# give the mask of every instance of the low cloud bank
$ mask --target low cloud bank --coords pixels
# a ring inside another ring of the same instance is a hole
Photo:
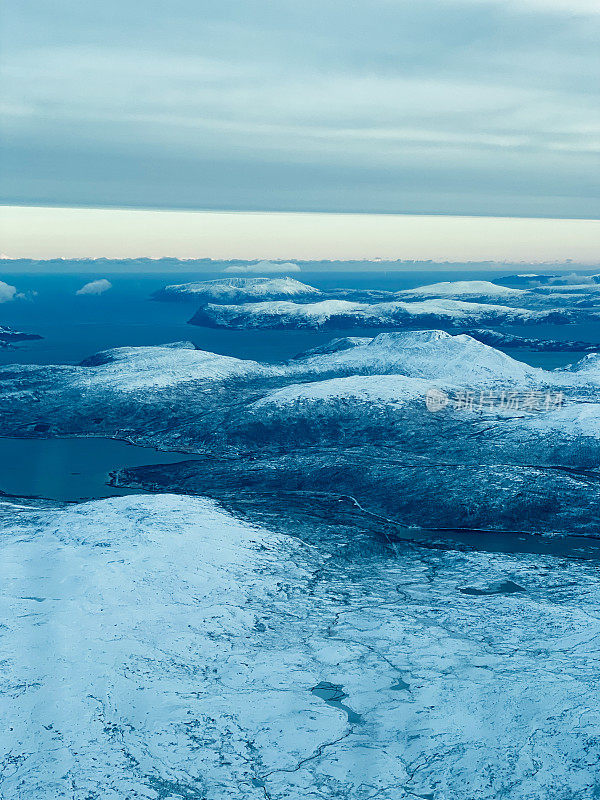
[[[277,263],[268,261],[263,261],[256,264],[240,265],[233,265],[224,269],[224,272],[242,274],[242,273],[259,274],[278,274],[285,273],[285,274],[301,272],[300,265],[290,262]]]
[[[567,286],[574,285],[597,285],[600,281],[598,275],[584,275],[574,272],[569,274],[553,276],[549,279],[549,283],[553,285],[563,285]]]
[[[0,281],[0,303],[9,302],[18,298],[24,297],[23,295],[17,292],[17,288],[3,281]]]
[[[88,283],[76,291],[76,295],[99,295],[111,289],[112,287],[112,283],[106,279],[99,279]]]

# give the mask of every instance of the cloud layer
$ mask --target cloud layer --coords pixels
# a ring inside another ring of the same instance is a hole
[[[254,264],[242,265],[234,265],[227,267],[223,270],[226,273],[235,273],[240,274],[247,273],[263,275],[270,274],[283,274],[296,273],[301,271],[301,267],[297,264],[290,262],[278,262],[280,263],[265,261]]]
[[[51,8],[42,0],[8,0],[2,30],[3,120],[6,145],[2,198],[5,202],[239,209],[416,212],[577,217],[600,215],[597,168],[600,145],[599,59],[600,45],[600,7],[596,0],[387,0],[281,2],[181,0],[168,4],[128,0],[83,6],[73,0],[58,0]]]

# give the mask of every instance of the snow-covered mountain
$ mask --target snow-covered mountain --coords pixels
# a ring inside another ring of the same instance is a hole
[[[226,356],[196,349],[189,341],[160,346],[119,348],[102,352],[84,360],[79,366],[11,366],[6,368],[4,390],[10,393],[12,385],[19,397],[24,385],[48,386],[50,391],[102,394],[102,403],[110,403],[107,392],[136,394],[138,398],[154,397],[153,402],[161,403],[160,391],[168,389],[183,389],[186,384],[194,385],[193,391],[207,391],[206,400],[210,400],[211,387],[216,383],[235,383],[237,393],[252,383],[252,392],[259,392],[262,384],[279,388],[302,381],[327,380],[352,376],[374,376],[367,384],[373,387],[380,376],[395,375],[453,386],[474,387],[497,385],[555,385],[561,381],[568,385],[580,385],[586,380],[573,371],[589,369],[594,362],[586,361],[566,372],[549,372],[532,367],[466,334],[453,335],[439,330],[384,332],[372,339],[363,337],[337,339],[298,356],[283,364],[269,364]],[[388,396],[393,383],[388,381],[379,395]],[[402,396],[408,384],[398,381]]]
[[[566,322],[583,315],[568,309],[555,308],[547,309],[530,309],[447,299],[433,299],[410,302],[362,303],[331,299],[315,303],[275,302],[249,303],[242,305],[226,305],[208,304],[197,311],[190,321],[191,324],[211,327],[237,329],[270,328],[277,329],[346,329],[360,327],[399,328],[419,325],[464,327],[465,325]]]
[[[178,488],[196,493],[211,485],[217,495],[230,485],[233,491],[255,485],[275,491],[331,491],[366,498],[383,514],[415,524],[514,529],[515,524],[539,532],[545,528],[588,532],[598,526],[589,497],[589,481],[575,479],[571,473],[554,470],[557,463],[588,469],[600,459],[598,440],[593,432],[593,407],[600,405],[600,390],[589,359],[570,370],[546,371],[534,368],[468,336],[435,331],[405,331],[334,342],[285,363],[269,365],[202,352],[189,345],[121,349],[100,354],[79,365],[4,367],[0,384],[0,423],[6,435],[113,436],[163,449],[194,454],[195,461],[186,466],[165,465],[139,479],[135,472],[122,478],[124,483],[139,480],[142,487]],[[406,471],[397,471],[398,465],[448,465],[445,473],[425,472],[428,501],[418,497]],[[449,402],[436,414],[425,401],[431,390],[444,391]],[[472,459],[485,474],[486,488],[468,489],[468,505],[462,481],[482,481],[473,471]],[[516,419],[538,415],[549,421],[543,429],[517,425]],[[545,478],[540,482],[523,473],[525,465],[540,464]],[[568,434],[569,423],[574,431],[590,431],[585,445]],[[493,403],[510,392],[522,405]],[[524,518],[521,507],[534,502],[536,511]],[[469,406],[459,400],[469,394],[475,400]],[[555,413],[571,406],[570,418]],[[562,498],[560,512],[551,498]]]
[[[167,286],[155,293],[152,297],[157,300],[193,301],[200,304],[211,303],[242,303],[260,300],[274,300],[290,298],[300,299],[317,297],[321,294],[319,290],[290,277],[257,277],[253,278],[222,278],[214,280],[194,282]]]
[[[297,363],[303,370],[326,372],[332,370],[344,370],[358,374],[376,374],[395,373],[409,377],[458,383],[466,386],[484,383],[544,382],[545,374],[542,370],[531,367],[465,334],[454,335],[438,330],[383,333],[368,341],[357,339],[354,346],[329,353],[306,356]]]
[[[488,281],[479,280],[454,281],[442,282],[417,287],[413,289],[398,292],[399,296],[421,298],[441,298],[446,297],[458,299],[482,299],[486,298],[493,299],[517,299],[527,293],[523,290],[501,286]]]
[[[179,342],[161,346],[119,348],[102,352],[83,361],[80,369],[74,373],[74,384],[81,387],[131,392],[143,389],[160,389],[192,381],[211,382],[265,372],[269,369],[252,360],[243,360],[196,349],[191,342]]]
[[[594,352],[586,355],[579,361],[567,368],[567,371],[573,374],[579,379],[595,384],[600,383],[600,353]]]
[[[235,328],[393,328],[374,336],[341,336],[323,344],[323,334],[262,334],[256,338],[288,338],[307,350],[282,363],[268,364],[200,350],[189,342],[105,350],[76,365],[8,365],[0,371],[0,429],[6,437],[97,437],[102,447],[112,438],[150,446],[130,468],[117,462],[103,478],[111,487],[145,493],[74,504],[9,497],[0,490],[0,645],[0,797],[15,800],[382,800],[477,798],[481,800],[590,800],[598,790],[600,711],[596,658],[600,636],[600,482],[600,353],[593,353],[568,368],[547,372],[512,358],[494,347],[558,345],[487,330],[475,325],[591,319],[591,314],[528,292],[474,294],[461,282],[430,285],[422,301],[365,297],[318,294],[319,303],[274,302],[266,289],[269,302],[248,303],[255,278],[190,284],[178,295],[209,304],[196,315],[199,323]],[[57,458],[43,458],[35,470],[63,470]],[[473,329],[474,336],[406,327]],[[207,340],[245,338],[245,334],[205,335]],[[454,299],[462,298],[503,299],[503,305]]]
[[[383,333],[372,339],[362,337],[339,339],[296,357],[286,364],[274,365],[225,356],[196,349],[192,343],[183,342],[160,346],[119,348],[99,353],[83,361],[80,367],[61,369],[61,380],[70,374],[72,385],[93,390],[112,390],[120,392],[149,391],[195,382],[199,384],[233,380],[244,383],[250,378],[276,380],[286,383],[300,376],[322,375],[328,380],[331,376],[368,375],[377,377],[392,374],[467,386],[498,382],[526,384],[554,380],[554,375],[532,367],[467,335],[452,335],[442,330]]]

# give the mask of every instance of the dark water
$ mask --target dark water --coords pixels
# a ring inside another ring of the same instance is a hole
[[[363,721],[360,715],[342,701],[349,696],[343,690],[343,686],[324,681],[311,689],[311,693],[323,700],[328,705],[344,713],[347,717],[348,722],[352,725],[361,724]]]
[[[0,279],[14,285],[29,298],[2,304],[0,308],[0,323],[24,331],[43,335],[43,340],[21,343],[13,349],[0,349],[0,364],[14,363],[73,364],[100,350],[122,346],[153,345],[185,340],[192,341],[197,347],[221,354],[270,362],[281,361],[345,333],[305,331],[239,331],[217,330],[188,325],[187,321],[195,311],[194,303],[166,303],[150,301],[151,294],[166,284],[223,277],[223,273],[197,273],[114,274],[100,272],[96,275],[0,274]],[[492,279],[500,274],[487,271],[421,271],[416,272],[324,273],[301,273],[296,276],[299,280],[322,289],[344,288],[398,290],[443,280]],[[600,333],[579,325],[548,326],[547,330],[532,326],[512,330],[520,335],[541,338],[596,340]],[[534,365],[551,369],[576,361],[582,356],[578,353],[544,353],[518,352],[508,351],[514,357]],[[114,287],[100,296],[76,296],[75,291],[88,281],[106,276]],[[373,336],[380,332],[374,329],[352,329],[352,336]]]
[[[191,458],[181,453],[166,453],[150,448],[133,446],[121,441],[99,438],[29,439],[0,438],[0,491],[10,495],[43,497],[49,499],[65,501],[77,501],[136,493],[133,489],[121,490],[107,485],[110,471],[126,466],[131,467],[179,462]]]

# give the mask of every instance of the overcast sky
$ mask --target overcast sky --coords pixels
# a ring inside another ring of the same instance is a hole
[[[4,147],[0,200],[7,204],[114,206],[217,209],[402,212],[599,218],[600,82],[600,0],[282,0],[259,2],[252,0],[101,0],[5,0],[1,27],[2,115]]]

